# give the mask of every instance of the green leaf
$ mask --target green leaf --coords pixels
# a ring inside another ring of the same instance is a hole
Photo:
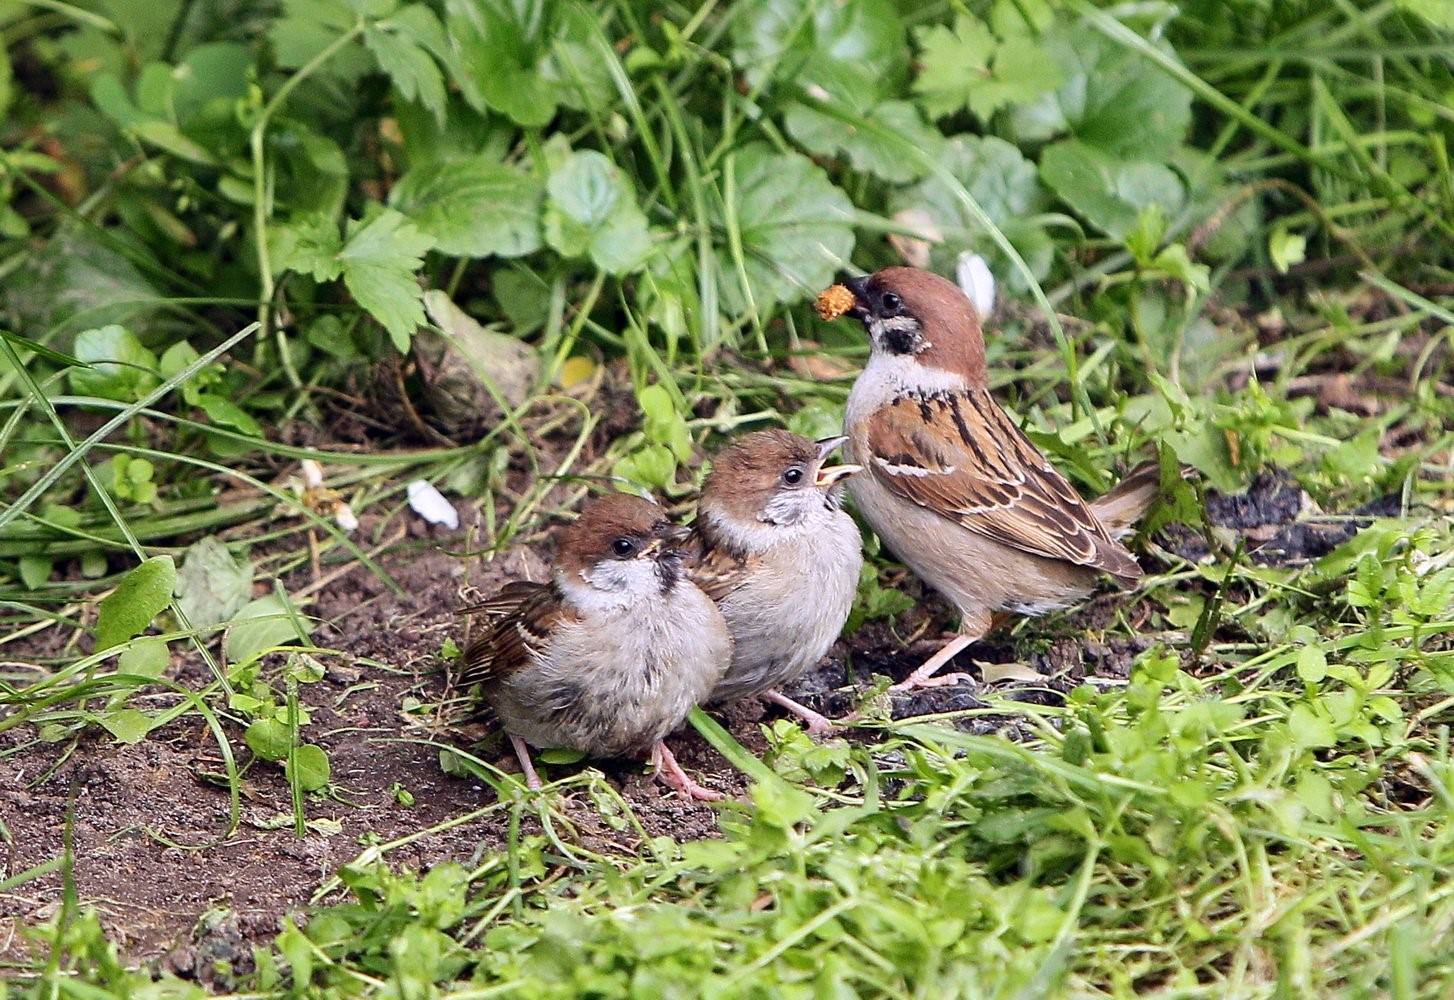
[[[168,644],[160,638],[146,638],[134,641],[118,658],[117,667],[118,672],[154,678],[159,677],[164,673],[170,661]]]
[[[193,626],[200,629],[222,623],[237,614],[250,599],[253,576],[252,565],[245,560],[235,560],[224,545],[214,537],[207,536],[192,544],[184,553],[175,588],[179,605]]]
[[[921,104],[932,117],[943,117],[967,107],[985,121],[1003,106],[1028,102],[1056,89],[1063,77],[1058,65],[1035,39],[1020,33],[998,41],[984,23],[968,12],[957,15],[953,27],[938,25],[918,29],[916,36],[920,45],[920,72],[913,85]]]
[[[391,191],[390,204],[413,221],[421,233],[432,239],[437,249],[445,254],[470,257],[500,256],[515,257],[536,251],[541,245],[540,215],[544,191],[537,177],[483,156],[424,163],[407,173]]]
[[[170,556],[163,555],[147,559],[128,573],[113,592],[100,603],[95,633],[97,652],[119,644],[141,633],[170,602],[176,578],[176,569]]]
[[[1269,235],[1268,244],[1269,255],[1278,273],[1286,274],[1291,267],[1302,262],[1306,256],[1306,237],[1289,231],[1285,225],[1277,224]]]
[[[1135,227],[1142,211],[1151,206],[1159,206],[1168,217],[1183,205],[1184,193],[1181,181],[1171,169],[1159,163],[1141,160],[1124,160],[1074,140],[1066,140],[1052,145],[1042,152],[1040,171],[1042,179],[1073,209],[1095,227],[1116,238],[1122,238]]]
[[[588,256],[603,270],[617,275],[637,269],[651,249],[646,219],[637,204],[635,191],[621,170],[599,151],[572,152],[552,170],[546,185],[547,195],[544,226],[546,242],[567,257]]]
[[[235,616],[224,637],[224,658],[230,664],[244,664],[272,648],[298,639],[297,631],[287,608],[278,594],[269,594],[245,604]],[[303,619],[304,630],[308,631],[308,622]]]
[[[386,21],[366,28],[363,37],[365,46],[374,56],[381,70],[389,77],[400,94],[408,100],[417,100],[442,123],[445,115],[446,97],[443,77],[430,52],[442,55],[447,51],[444,30],[432,10],[417,2],[405,7]]]
[[[823,90],[829,98],[858,112],[867,109],[878,97],[898,93],[907,65],[904,25],[889,0],[748,0],[733,5],[731,27],[734,61],[754,88],[773,78],[796,86]]]
[[[1305,704],[1297,704],[1293,709],[1288,719],[1289,729],[1295,745],[1298,749],[1309,749],[1331,747],[1337,742],[1336,735],[1332,722]]]
[[[18,570],[22,582],[28,590],[34,591],[39,589],[47,583],[53,570],[53,560],[50,556],[36,555],[27,555],[20,557],[18,563]]]
[[[274,718],[256,720],[248,726],[244,733],[244,741],[251,751],[257,756],[265,760],[276,761],[286,758],[292,745],[290,728],[283,722]]]
[[[368,222],[350,223],[350,234],[338,256],[345,284],[361,306],[381,323],[400,352],[406,352],[413,333],[424,320],[421,289],[414,274],[423,264],[422,255],[432,246],[432,240],[403,215],[392,209],[384,209]]]
[[[1327,676],[1328,670],[1327,658],[1322,648],[1316,645],[1306,645],[1299,652],[1297,662],[1297,673],[1300,679],[1308,683],[1316,683],[1321,681]]]
[[[328,216],[309,214],[269,228],[269,256],[275,272],[279,274],[290,270],[309,275],[317,282],[335,280],[342,272],[342,265],[339,259],[342,244],[336,223]]]
[[[764,144],[749,144],[730,158],[734,183],[733,200],[714,215],[714,224],[725,240],[717,250],[725,306],[730,312],[747,313],[749,300],[725,237],[729,217],[740,235],[744,270],[756,308],[763,311],[775,303],[789,304],[811,297],[832,282],[835,274],[852,253],[854,244],[853,207],[846,195],[810,160],[798,154],[776,152]]]
[[[295,748],[292,758],[285,765],[285,771],[290,781],[295,780],[302,789],[309,792],[321,790],[328,785],[331,777],[331,765],[326,752],[315,744],[303,744]]]
[[[119,325],[113,324],[100,328],[87,330],[77,335],[74,350],[77,359],[92,366],[88,368],[72,368],[66,372],[75,393],[126,402],[131,402],[142,397],[158,384],[157,369],[159,360],[130,331]]]
[[[939,148],[938,162],[946,173],[958,180],[1024,258],[1038,279],[1047,276],[1053,260],[1053,244],[1044,229],[1027,218],[1043,211],[1049,202],[1037,178],[1036,168],[1014,146],[998,138],[961,135],[948,140]],[[1017,269],[1011,267],[987,231],[966,210],[953,189],[942,177],[932,174],[917,184],[892,194],[889,207],[895,212],[916,208],[934,219],[945,239],[931,248],[932,267],[942,273],[953,273],[960,253],[969,250],[985,257],[992,272],[1002,276],[1009,287],[1021,290],[1024,286]]]
[[[201,408],[213,423],[230,426],[247,435],[258,437],[263,435],[262,429],[252,417],[230,400],[211,392],[200,392],[195,395],[195,404]]]
[[[1181,83],[1150,65],[1142,56],[1107,38],[1083,22],[1060,22],[1042,38],[1047,60],[1060,68],[1064,80],[1053,92],[1010,110],[1011,136],[1022,143],[1047,141],[1067,133],[1084,143],[1116,157],[1155,160],[1170,155],[1182,141],[1191,122],[1191,94]]]
[[[97,721],[113,735],[119,743],[134,744],[143,740],[155,724],[154,719],[133,708],[122,708],[96,716]]]
[[[919,158],[905,156],[900,142],[883,139],[868,129],[862,129],[821,112],[805,104],[792,104],[785,112],[785,123],[788,130],[808,151],[821,156],[846,155],[854,168],[896,183],[906,183],[923,176],[927,169]],[[944,140],[938,131],[926,124],[915,107],[905,101],[887,101],[864,113],[868,121],[935,157]]]
[[[610,73],[591,37],[596,28],[591,13],[576,4],[521,4],[503,0],[447,0],[446,27],[453,73],[466,100],[477,109],[494,108],[526,128],[546,125],[555,115],[558,105],[603,110],[614,94]]]

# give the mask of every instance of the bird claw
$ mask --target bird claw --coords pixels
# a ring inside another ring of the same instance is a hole
[[[652,759],[656,770],[656,777],[672,788],[683,798],[689,801],[712,802],[721,801],[727,797],[722,793],[699,784],[681,767],[664,741],[659,741],[653,749]]]
[[[838,728],[832,720],[773,689],[761,692],[761,697],[769,702],[780,706],[803,721],[805,730],[811,736],[826,737],[835,734]]]
[[[917,672],[899,683],[892,685],[888,690],[892,692],[904,692],[919,689],[923,689],[954,685],[965,683],[975,683],[976,679],[971,674],[960,672],[927,676],[917,676]]]

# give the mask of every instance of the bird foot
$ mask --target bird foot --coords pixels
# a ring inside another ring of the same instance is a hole
[[[828,736],[837,732],[837,727],[832,720],[773,689],[761,693],[760,697],[764,700],[777,705],[803,720],[806,732],[811,736]]]
[[[892,685],[888,690],[895,692],[901,692],[975,682],[975,678],[969,674],[961,672],[928,676],[920,676],[917,670],[902,682]]]
[[[680,796],[689,801],[713,802],[722,800],[727,797],[722,793],[699,784],[681,767],[664,741],[658,741],[653,748],[652,759],[657,778],[675,790]]]
[[[973,643],[979,636],[960,634],[951,640],[901,682],[892,686],[889,690],[896,692],[973,681],[971,675],[959,673],[936,676],[937,672],[951,662],[953,658]]]

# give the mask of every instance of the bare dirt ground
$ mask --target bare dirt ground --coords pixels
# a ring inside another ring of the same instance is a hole
[[[2,879],[60,855],[68,812],[73,817],[74,877],[79,900],[94,907],[128,956],[199,976],[220,959],[245,969],[252,945],[266,940],[342,866],[370,845],[416,834],[494,802],[489,785],[443,773],[438,744],[471,747],[490,732],[448,689],[439,650],[447,637],[463,646],[466,625],[455,610],[512,577],[545,573],[547,551],[523,546],[489,563],[459,555],[464,534],[433,534],[406,511],[410,538],[381,562],[404,591],[399,597],[361,565],[323,589],[306,612],[319,620],[314,641],[349,654],[332,660],[325,680],[300,690],[315,716],[306,731],[332,758],[334,796],[308,799],[309,835],[295,837],[288,786],[279,767],[259,761],[247,766],[242,785],[242,824],[225,840],[229,806],[218,748],[202,721],[192,713],[134,745],[120,745],[94,729],[73,751],[35,741],[27,726],[1,737],[0,818],[11,836],[0,850]],[[1117,611],[1138,622],[1138,603],[1104,594],[1071,616],[1051,621],[1030,644],[1000,631],[969,650],[960,665],[1018,663],[995,684],[1026,700],[1053,701],[1087,675],[1126,677],[1131,659],[1155,640],[1155,635],[1109,636],[1103,631]],[[789,692],[831,716],[850,711],[875,672],[900,679],[927,655],[952,623],[942,605],[907,576],[890,579],[922,600],[896,622],[870,622]],[[1215,518],[1264,548],[1280,542],[1274,561],[1319,555],[1355,529],[1346,520],[1327,530],[1292,524],[1301,515],[1297,487],[1268,478],[1243,496],[1209,504]],[[595,764],[619,787],[649,833],[691,839],[714,835],[717,819],[712,808],[682,802],[631,761]],[[425,868],[448,859],[468,863],[504,844],[507,814],[501,811],[427,835],[389,852],[396,867]],[[0,957],[25,960],[24,925],[48,919],[61,903],[59,874],[28,882],[0,898]],[[740,795],[747,782],[689,728],[672,739],[680,761],[709,786]],[[935,688],[895,700],[894,717],[982,708],[983,684]],[[758,725],[765,711],[754,701],[719,712],[735,737],[755,753],[766,746]],[[593,803],[568,797],[561,807],[582,832],[600,825]],[[1157,540],[1167,548],[1195,559],[1201,537],[1172,528]],[[177,654],[172,676],[197,687],[207,677]],[[479,752],[508,771],[516,765],[497,741]],[[1009,720],[979,717],[960,724],[980,730],[1002,728]],[[229,727],[240,765],[250,763],[237,728]],[[871,740],[871,730],[848,736]]]

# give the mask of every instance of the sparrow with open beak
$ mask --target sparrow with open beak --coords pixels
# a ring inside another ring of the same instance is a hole
[[[1088,594],[1102,573],[1129,587],[1142,573],[1131,553],[1117,541],[1154,501],[1160,484],[1156,463],[1144,464],[1104,495],[1088,504],[998,406],[988,390],[983,335],[973,304],[955,284],[932,273],[908,267],[893,267],[844,283],[853,300],[838,308],[825,292],[826,313],[846,312],[862,322],[870,336],[871,358],[852,389],[846,411],[847,455],[866,470],[848,485],[863,516],[880,538],[911,570],[954,603],[961,614],[960,634],[896,687],[902,689],[964,679],[964,675],[933,676],[959,652],[989,630],[992,612],[1007,611],[1033,615],[1068,606]]]
[[[759,695],[805,719],[809,733],[826,733],[833,728],[827,719],[776,690],[819,662],[840,633],[853,603],[862,562],[861,537],[856,523],[840,508],[845,481],[860,470],[859,465],[826,465],[828,456],[846,440],[840,436],[816,442],[781,429],[745,434],[717,455],[705,482],[693,531],[690,578],[718,604],[735,643],[731,664],[710,695],[709,702],[726,702]]]
[[[683,574],[685,528],[671,523],[658,505],[638,497],[618,493],[589,501],[576,521],[560,530],[552,582],[515,582],[475,609],[487,616],[483,634],[467,648],[461,683],[480,685],[480,696],[493,707],[516,751],[530,787],[540,786],[527,746],[574,749],[596,757],[638,757],[649,751],[658,775],[685,797],[711,801],[723,796],[698,784],[681,769],[663,740],[695,706],[711,694],[730,662],[732,641],[717,606]]]

